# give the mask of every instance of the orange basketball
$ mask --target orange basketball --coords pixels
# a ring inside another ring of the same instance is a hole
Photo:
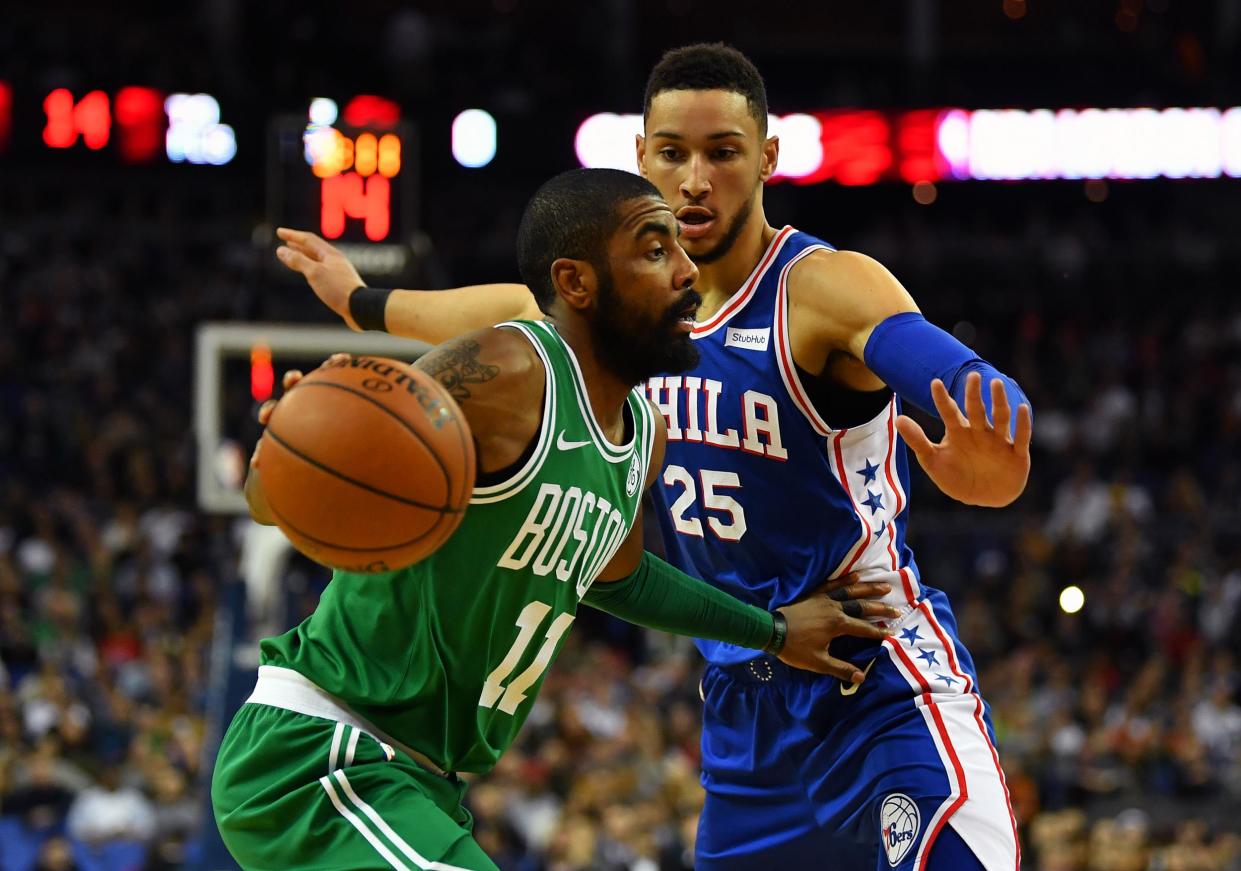
[[[259,479],[277,524],[299,550],[320,563],[347,571],[373,573],[402,568],[431,554],[457,529],[468,503],[476,476],[473,438],[460,408],[436,379],[400,361],[375,357],[351,357],[338,364],[329,363],[307,375],[279,401],[262,437],[258,463]]]

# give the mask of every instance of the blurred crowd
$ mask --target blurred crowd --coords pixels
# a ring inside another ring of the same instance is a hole
[[[1241,624],[1241,308],[1219,238],[1170,240],[1164,260],[1150,256],[1137,232],[1112,237],[1091,213],[1077,208],[1060,224],[1019,217],[1011,230],[948,219],[906,227],[864,220],[850,243],[887,261],[933,317],[1020,380],[1035,405],[1035,469],[1027,495],[1003,513],[954,506],[917,473],[910,536],[926,583],[948,590],[989,700],[1030,869],[1046,871],[1234,871],[1241,868]],[[116,198],[111,209],[86,197],[49,212],[33,188],[12,181],[3,191],[23,223],[0,216],[0,667],[0,871],[181,867],[206,826],[212,662],[222,588],[236,576],[236,525],[196,510],[190,398],[193,329],[202,320],[265,318],[273,309],[244,218],[227,210],[227,192],[204,191],[174,203]],[[599,615],[583,615],[514,749],[469,791],[479,841],[506,871],[669,871],[691,868],[698,809],[699,658],[688,643],[627,628]],[[1061,591],[1072,584],[1085,596],[1080,612],[1061,608]],[[469,270],[451,259],[438,267],[457,278]],[[1153,208],[1145,219],[1157,229],[1167,216]],[[284,311],[309,305],[300,295]]]

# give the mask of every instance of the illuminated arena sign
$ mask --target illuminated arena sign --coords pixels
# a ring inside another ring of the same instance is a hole
[[[845,185],[867,185],[882,181],[1089,179],[1208,178],[1241,177],[1241,108],[1172,108],[1160,110],[1140,109],[987,110],[937,109],[896,112],[848,110],[769,116],[769,130],[781,140],[779,172],[775,179],[806,185],[830,180]],[[634,170],[634,135],[643,132],[641,115],[595,114],[580,124],[575,139],[576,154],[582,166]]]

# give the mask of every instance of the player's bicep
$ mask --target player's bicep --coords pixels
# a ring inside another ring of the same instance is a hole
[[[530,342],[515,330],[488,328],[463,335],[433,348],[417,360],[414,365],[440,382],[460,407],[475,441],[480,472],[489,474],[506,468],[522,454],[539,428],[546,378],[541,361]]]
[[[919,311],[916,302],[895,276],[880,263],[867,255],[850,251],[823,252],[808,256],[792,270],[789,281],[790,320],[799,331],[806,331],[824,343],[828,349],[846,351],[859,360],[863,359],[865,346],[875,326],[895,314]]]
[[[544,317],[528,288],[520,284],[490,284],[463,287],[445,290],[395,290],[389,298],[384,313],[386,331],[392,334],[437,344],[468,332],[485,328],[504,321],[521,319],[540,320]]]

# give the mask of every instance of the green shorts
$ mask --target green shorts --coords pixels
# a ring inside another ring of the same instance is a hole
[[[433,869],[437,871],[498,871],[471,835],[472,817],[461,803],[466,785],[453,775],[443,776],[428,771],[407,755],[349,724],[263,704],[247,703],[238,711],[222,742],[212,781],[212,800],[216,822],[225,844],[244,869]]]

